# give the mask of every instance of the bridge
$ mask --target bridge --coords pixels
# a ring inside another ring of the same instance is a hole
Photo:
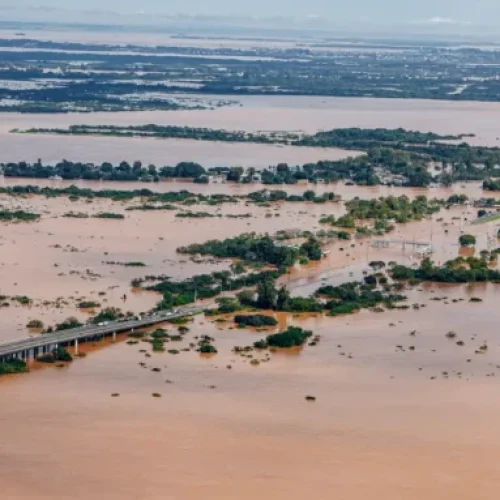
[[[433,253],[433,250],[431,242],[426,242],[410,240],[396,239],[376,239],[372,241],[371,246],[375,248],[386,248],[392,245],[401,245],[404,252],[407,246],[413,247],[416,250],[423,254],[429,253]]]
[[[79,342],[84,342],[98,340],[110,335],[116,340],[116,333],[132,332],[136,329],[152,326],[173,319],[195,314],[204,311],[199,307],[191,307],[172,311],[159,312],[140,317],[124,318],[116,321],[101,323],[97,325],[89,325],[27,338],[0,343],[0,362],[15,358],[24,360],[35,359],[42,354],[51,352],[61,346],[74,345],[77,354]]]

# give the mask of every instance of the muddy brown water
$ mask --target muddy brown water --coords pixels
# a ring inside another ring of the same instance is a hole
[[[490,285],[424,286],[405,291],[409,303],[426,305],[417,310],[369,312],[338,318],[279,315],[280,328],[293,323],[322,335],[319,345],[290,353],[252,354],[262,362],[257,366],[231,352],[234,345],[248,345],[266,334],[196,317],[184,342],[167,344],[167,349],[186,348],[199,334],[213,335],[219,354],[205,359],[193,352],[143,354],[148,344],[127,345],[123,336],[116,342],[81,346],[88,355],[64,367],[33,367],[32,373],[0,379],[0,487],[2,500],[25,500],[106,498],[111,500],[160,499],[304,499],[312,490],[318,499],[448,500],[497,499],[500,485],[498,420],[500,416],[498,393],[500,346],[497,330],[500,286]],[[0,340],[25,337],[28,319],[39,318],[49,325],[70,315],[86,318],[74,307],[77,296],[139,312],[155,305],[158,295],[130,292],[130,281],[145,274],[166,274],[180,278],[225,267],[229,264],[194,263],[174,252],[178,246],[252,231],[272,233],[283,228],[321,229],[317,219],[324,213],[342,214],[343,205],[287,204],[269,208],[247,207],[241,204],[192,208],[221,214],[252,213],[252,219],[178,219],[173,212],[126,212],[126,204],[103,200],[70,202],[67,198],[14,198],[1,195],[1,206],[39,211],[43,219],[33,224],[0,224],[0,294],[27,295],[35,299],[32,308],[13,305],[0,309]],[[299,266],[282,279],[294,294],[310,294],[321,284],[360,279],[370,260],[418,262],[410,246],[395,245],[377,250],[365,241],[331,243],[327,258],[315,265]],[[459,255],[457,241],[461,227],[478,237],[478,250],[487,247],[487,236],[496,234],[498,224],[467,225],[474,216],[472,209],[456,208],[436,215],[429,221],[399,226],[389,239],[432,242],[438,263]],[[443,197],[457,191],[480,197],[479,182],[447,189],[411,190],[384,187],[320,186],[316,189],[340,192],[345,199],[406,193]],[[253,191],[261,187],[175,183],[76,183],[83,187],[149,188],[166,191],[183,188],[206,193]],[[426,111],[411,103],[391,113],[375,111],[369,102],[362,119],[374,120],[388,114],[380,126],[392,123],[417,128]],[[443,131],[469,132],[460,127],[483,123],[448,119],[481,107],[485,130],[496,106],[456,103],[455,114],[442,116]],[[70,210],[91,213],[108,210],[127,214],[125,220],[69,219],[60,216]],[[4,179],[3,185],[28,184],[63,186],[71,183]],[[133,261],[145,261],[147,269],[106,265],[103,261]],[[69,303],[58,308],[40,304],[60,297]],[[286,187],[288,192],[302,192],[307,186]],[[435,113],[452,105],[436,103]],[[448,331],[456,332],[456,339],[445,338]],[[265,128],[262,118],[251,126]],[[483,302],[470,302],[470,297],[481,297]],[[315,402],[306,402],[307,394],[317,398]],[[310,115],[307,108],[297,116]]]
[[[36,161],[39,157],[46,162],[55,162],[64,159],[92,162],[134,160],[161,165],[171,165],[183,161],[196,161],[208,167],[237,165],[260,168],[284,162],[294,165],[315,161],[341,159],[357,153],[331,148],[303,148],[273,145],[222,143],[173,139],[165,140],[142,138],[129,139],[119,138],[9,134],[12,129],[67,127],[74,124],[113,125],[139,125],[150,124],[218,128],[253,132],[262,131],[292,131],[314,133],[320,130],[349,127],[374,128],[402,128],[448,134],[473,133],[475,137],[466,139],[471,145],[500,146],[500,128],[498,121],[500,103],[457,102],[398,99],[342,98],[291,96],[241,96],[236,99],[243,105],[209,110],[103,113],[57,115],[0,113],[0,161]],[[206,98],[220,98],[220,96],[206,96]]]
[[[280,317],[280,323],[295,323],[321,334],[320,344],[292,354],[277,353],[257,367],[231,353],[232,346],[248,344],[264,334],[253,331],[233,329],[197,317],[181,348],[194,336],[202,333],[215,336],[219,355],[206,359],[193,352],[153,354],[149,359],[139,352],[143,345],[129,346],[122,342],[100,347],[88,347],[89,355],[64,368],[42,368],[30,374],[0,380],[2,450],[0,455],[2,498],[15,499],[68,498],[153,499],[166,498],[304,498],[313,483],[317,498],[331,498],[332,490],[344,498],[422,499],[494,499],[499,486],[497,421],[500,410],[497,395],[499,353],[496,333],[498,290],[489,285],[478,291],[459,286],[444,290],[436,286],[415,294],[427,309],[376,314],[367,312],[333,319]],[[447,304],[428,300],[436,294],[466,301]],[[461,348],[444,336],[451,329],[466,345]],[[486,300],[478,305],[466,302],[471,293],[480,294]],[[474,353],[486,340],[490,348],[484,355]],[[305,402],[306,394],[316,396],[316,402]],[[162,368],[160,373],[151,372],[152,367]],[[163,395],[153,399],[153,391]]]

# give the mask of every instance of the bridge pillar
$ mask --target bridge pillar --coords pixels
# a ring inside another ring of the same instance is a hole
[[[79,354],[79,344],[78,339],[75,339],[74,346],[74,354],[77,355]]]
[[[113,333],[112,339],[114,343],[115,341],[116,343],[116,339],[117,335],[115,330]]]

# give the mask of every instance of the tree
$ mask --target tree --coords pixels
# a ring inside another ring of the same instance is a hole
[[[61,323],[57,325],[56,324],[55,330],[58,331],[66,330],[83,326],[81,322],[79,322],[77,318],[73,317],[69,317],[66,319]]]
[[[371,261],[369,264],[370,267],[375,270],[379,270],[385,268],[385,262],[381,261]]]
[[[290,300],[290,294],[288,290],[287,290],[285,286],[283,286],[278,290],[277,301],[276,306],[278,310],[282,311],[286,311],[288,308]]]
[[[240,181],[244,171],[242,167],[232,167],[228,173],[227,176],[227,181],[235,182],[239,182]]]
[[[275,307],[277,298],[277,291],[275,285],[273,281],[268,279],[263,281],[258,284],[257,289],[257,306],[263,309],[272,309]]]
[[[237,294],[237,297],[241,305],[252,306],[254,305],[254,298],[255,294],[253,291],[249,290],[243,290]]]
[[[189,177],[196,178],[207,173],[202,166],[197,163],[191,162],[180,162],[174,169],[174,177],[182,177],[184,178]]]
[[[459,242],[462,247],[466,247],[473,246],[476,244],[476,238],[472,235],[464,234],[459,237]]]
[[[310,237],[307,242],[304,243],[301,247],[302,252],[311,260],[321,260],[323,254],[320,243],[316,238]]]
[[[314,191],[310,190],[306,190],[303,195],[304,199],[308,201],[312,201],[314,200],[316,196]]]

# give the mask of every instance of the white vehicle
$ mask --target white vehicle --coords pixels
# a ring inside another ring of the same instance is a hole
[[[98,326],[103,326],[106,324],[103,322],[99,323],[98,322]]]

